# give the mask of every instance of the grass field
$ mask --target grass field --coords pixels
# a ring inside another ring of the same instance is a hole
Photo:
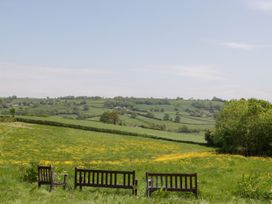
[[[157,136],[164,138],[174,139],[176,140],[194,142],[201,143],[205,143],[204,134],[204,132],[202,131],[198,133],[179,133],[163,131],[149,129],[137,127],[133,127],[116,125],[103,123],[95,121],[79,120],[69,119],[65,119],[58,117],[50,116],[52,117],[45,117],[25,116],[20,116],[21,118],[25,118],[38,120],[42,120],[58,122],[69,124],[81,125],[83,126],[101,128],[111,130],[120,130],[129,132],[134,133],[146,134],[150,135]]]
[[[0,203],[270,203],[269,196],[272,190],[272,158],[264,158],[246,157],[231,155],[222,155],[216,154],[214,149],[199,145],[176,143],[142,138],[121,136],[114,134],[101,133],[58,127],[20,123],[0,123]],[[139,181],[139,195],[135,197],[125,190],[86,188],[82,192],[73,189],[73,172],[75,166],[81,166],[98,169],[106,169],[135,170]],[[146,171],[152,172],[197,172],[199,176],[200,199],[196,200],[192,195],[169,193],[155,193],[153,198],[145,198],[145,188],[144,177]],[[29,183],[21,181],[25,170],[32,161],[44,164],[54,164],[61,173],[63,169],[68,172],[68,190],[57,189],[49,193],[45,187],[38,189],[36,183]],[[250,177],[257,178],[257,186],[251,182]],[[259,192],[261,186],[264,192]],[[244,193],[251,192],[250,196]],[[266,197],[259,195],[268,195]]]
[[[29,98],[19,98],[15,97],[1,98],[0,96],[0,115],[10,115],[10,109],[14,108],[16,115],[21,116],[44,116],[57,117],[61,119],[76,119],[99,122],[101,114],[108,111],[117,111],[119,114],[119,122],[124,126],[133,127],[137,127],[141,126],[146,128],[163,130],[171,132],[178,132],[184,125],[192,131],[193,130],[201,131],[213,127],[215,122],[214,118],[220,109],[225,104],[221,101],[205,100],[201,100],[167,99],[157,99],[147,98],[143,99],[129,98],[98,98],[100,99],[86,97],[46,98],[41,99]],[[174,121],[178,114],[180,118],[180,121]],[[164,119],[165,114],[169,115],[169,119]],[[134,118],[130,117],[133,112]]]

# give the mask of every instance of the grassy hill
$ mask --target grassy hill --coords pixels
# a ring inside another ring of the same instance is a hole
[[[14,108],[16,115],[23,116],[51,116],[69,119],[77,119],[89,121],[99,121],[101,115],[107,111],[116,111],[120,116],[119,124],[123,126],[136,127],[141,127],[149,129],[154,129],[172,132],[179,132],[185,126],[190,132],[199,132],[208,128],[212,128],[214,124],[214,118],[218,112],[224,105],[224,101],[219,99],[209,100],[198,100],[190,99],[186,100],[181,98],[173,99],[136,98],[130,98],[118,97],[112,98],[90,97],[74,97],[51,98],[38,99],[32,98],[18,98],[16,97],[0,98],[0,114],[5,115],[10,115],[10,109]],[[177,115],[180,119],[179,121],[175,121]],[[165,115],[168,115],[166,119]]]
[[[107,132],[111,133],[115,131],[120,131],[126,133],[131,133],[128,135],[140,135],[146,137],[155,137],[180,141],[182,141],[200,143],[206,143],[204,139],[204,134],[203,132],[195,133],[179,133],[163,131],[156,130],[152,129],[148,129],[139,127],[123,126],[103,123],[96,121],[81,120],[69,119],[64,119],[60,117],[50,116],[52,117],[46,117],[24,116],[18,116],[17,118],[27,119],[34,120],[33,124],[34,123],[38,123],[34,121],[44,121],[55,122],[68,125],[70,124],[75,125],[79,125],[85,127],[97,128],[99,130],[104,130],[101,132]],[[123,134],[126,135],[128,134]]]
[[[213,149],[201,145],[187,144],[135,137],[128,137],[114,134],[102,133],[59,127],[14,122],[10,123],[0,123],[0,203],[118,203],[234,203],[269,203],[269,194],[272,185],[272,158],[245,157],[232,155],[220,155],[215,153]],[[86,188],[81,191],[73,189],[73,171],[76,166],[98,169],[106,169],[135,170],[139,181],[139,195],[135,197],[125,190]],[[199,176],[200,199],[196,200],[193,196],[185,194],[165,193],[161,192],[155,193],[153,197],[149,199],[145,197],[145,188],[144,177],[146,171],[153,172],[197,172]],[[27,183],[22,180],[25,170],[32,161],[42,164],[54,164],[59,172],[68,171],[68,190],[57,189],[50,193],[44,188],[38,189],[36,183]],[[255,178],[254,182],[260,186],[256,189],[251,177]],[[258,192],[261,186],[262,192]]]

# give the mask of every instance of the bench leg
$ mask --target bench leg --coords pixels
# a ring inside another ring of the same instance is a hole
[[[151,197],[151,193],[150,189],[147,189],[146,193],[147,197]]]
[[[198,192],[197,189],[194,193],[196,198],[198,198]]]
[[[134,182],[133,194],[136,196],[137,196],[137,191],[138,181],[137,178]]]
[[[136,196],[137,196],[137,188],[133,188],[135,189],[132,189],[132,194]]]
[[[138,193],[137,189],[137,187],[134,192],[134,195],[137,196],[137,191]]]
[[[65,174],[64,176],[63,187],[64,191],[66,188],[66,183],[67,175]]]
[[[49,192],[51,192],[53,188],[53,185],[50,185],[49,188]]]

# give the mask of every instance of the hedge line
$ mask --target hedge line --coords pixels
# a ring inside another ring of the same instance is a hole
[[[135,133],[126,131],[110,129],[94,127],[78,125],[74,124],[69,124],[60,122],[44,120],[38,120],[25,118],[15,117],[16,121],[20,122],[36,124],[44,125],[48,125],[53,126],[70,128],[83,130],[99,132],[115,134],[121,135],[132,136],[147,138],[161,140],[175,142],[192,144],[205,145],[207,145],[203,143],[190,141],[183,141],[175,139],[159,137],[159,136],[152,135],[139,133]]]

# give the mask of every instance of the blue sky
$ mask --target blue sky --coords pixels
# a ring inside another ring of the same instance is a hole
[[[133,0],[77,0],[54,0],[40,1],[0,0],[0,96],[8,96],[13,95],[35,97],[53,97],[69,95],[97,95],[109,97],[116,96],[159,97],[210,98],[214,96],[226,99],[255,97],[272,101],[272,0]]]

